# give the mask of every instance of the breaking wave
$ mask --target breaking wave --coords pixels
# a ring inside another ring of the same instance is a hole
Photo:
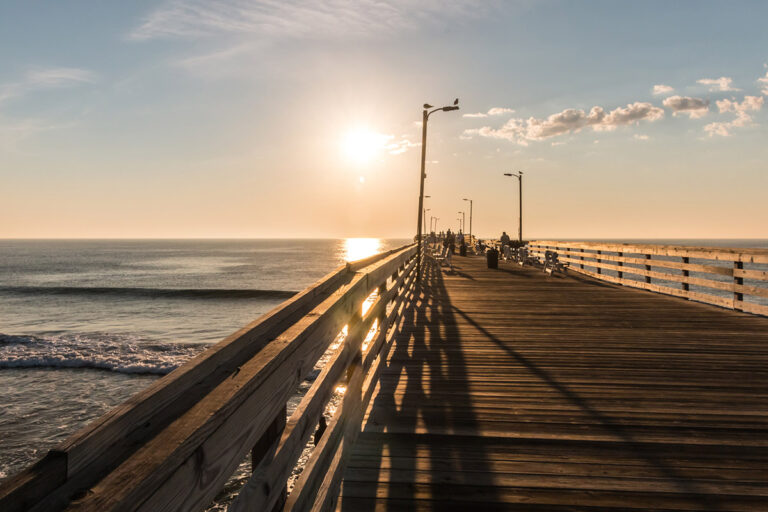
[[[77,368],[103,370],[131,374],[149,374],[164,375],[170,372],[206,348],[207,345],[161,343],[144,342],[132,336],[99,333],[54,336],[0,335],[0,369],[23,368]]]

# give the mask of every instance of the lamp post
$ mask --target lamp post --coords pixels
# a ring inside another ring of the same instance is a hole
[[[418,210],[417,233],[417,281],[421,281],[422,239],[422,221],[424,193],[424,183],[426,176],[425,172],[427,127],[429,116],[438,111],[443,111],[447,112],[459,109],[458,98],[451,105],[433,109],[431,105],[425,103],[423,106],[422,125],[422,146],[420,176],[420,186]]]
[[[460,232],[461,230],[462,235],[464,235],[465,229],[465,222],[466,220],[464,211],[460,211],[456,213],[460,213],[462,215],[461,228]]]
[[[470,203],[470,228],[469,232],[470,238],[470,243],[472,243],[472,230],[473,204],[473,200],[471,199],[464,198],[463,201],[469,201]]]
[[[521,243],[523,239],[522,230],[522,181],[523,171],[519,171],[518,174],[510,173],[504,173],[505,176],[513,177],[517,177],[519,181],[519,240]]]
[[[425,208],[424,211],[424,226],[426,232],[426,212],[431,211],[431,209],[429,208]]]

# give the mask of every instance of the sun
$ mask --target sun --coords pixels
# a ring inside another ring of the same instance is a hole
[[[368,130],[360,128],[348,131],[343,138],[341,146],[344,156],[350,161],[357,164],[363,164],[368,163],[378,157],[380,153],[384,151],[386,145],[391,137]]]

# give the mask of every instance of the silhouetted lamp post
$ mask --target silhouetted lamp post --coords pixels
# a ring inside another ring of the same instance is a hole
[[[424,181],[426,177],[425,171],[426,147],[427,127],[429,116],[436,112],[441,111],[447,112],[459,109],[457,97],[452,106],[446,106],[438,108],[434,108],[430,105],[425,103],[423,106],[422,129],[422,147],[420,177],[420,186],[418,212],[417,231],[417,280],[421,281],[422,223],[424,192]]]
[[[466,220],[464,211],[460,211],[456,213],[460,213],[462,215],[461,228],[461,233],[464,234],[465,230],[465,222]]]
[[[521,243],[523,239],[522,230],[522,179],[523,171],[519,171],[518,174],[510,173],[504,173],[505,176],[513,177],[517,177],[519,181],[519,240]]]
[[[463,201],[469,201],[470,203],[470,228],[469,232],[470,238],[470,244],[472,240],[472,230],[473,204],[473,200],[471,199],[464,198]]]
[[[424,227],[426,231],[426,212],[431,211],[431,209],[429,208],[425,208],[424,211]]]

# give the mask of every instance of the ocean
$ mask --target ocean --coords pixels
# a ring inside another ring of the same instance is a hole
[[[0,480],[18,472],[82,426],[91,421],[211,345],[266,312],[345,262],[406,244],[409,240],[340,239],[336,240],[0,240]],[[768,240],[625,240],[629,242],[768,248]]]

